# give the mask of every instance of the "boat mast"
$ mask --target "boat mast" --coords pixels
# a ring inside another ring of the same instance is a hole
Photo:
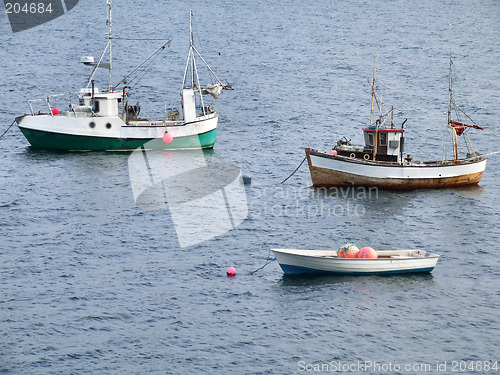
[[[449,102],[447,118],[447,126],[451,128],[452,134],[452,140],[454,156],[454,160],[457,161],[458,159],[458,144],[457,133],[454,127],[452,126],[451,121],[451,112],[453,99],[452,94],[452,56],[450,52],[449,74]]]
[[[447,118],[448,125],[450,124],[451,120],[451,111],[452,93],[452,79],[451,75],[452,63],[452,57],[450,52],[449,72],[449,102]]]
[[[111,0],[106,0],[107,10],[107,18],[106,23],[109,27],[108,42],[105,47],[99,58],[97,63],[92,63],[88,64],[94,67],[90,76],[87,83],[86,88],[89,88],[96,72],[98,68],[102,68],[109,69],[109,82],[108,91],[112,91],[112,34],[111,11]],[[109,47],[109,63],[101,63],[104,57]]]
[[[375,92],[374,88],[375,76],[375,61],[376,57],[374,55],[373,77],[372,79],[371,98],[371,105],[370,122],[370,126],[372,126],[373,122],[373,112],[374,100]]]
[[[194,76],[195,72],[194,71],[194,62],[195,64],[194,57],[194,53],[193,49],[194,45],[194,40],[192,26],[192,19],[193,13],[191,9],[190,11],[190,51],[191,59],[190,63],[191,65],[191,87],[194,88],[195,83]]]
[[[188,57],[182,85],[183,89],[186,88],[186,81],[187,77],[188,69],[190,70],[191,80],[191,85],[192,86],[188,87],[194,91],[198,91],[200,97],[201,107],[204,115],[206,114],[205,109],[201,86],[199,82],[199,77],[196,64],[195,57],[195,51],[199,56],[199,54],[194,46],[193,23],[192,21],[193,15],[192,9],[190,10],[190,45]],[[204,63],[207,64],[201,56],[200,56]]]
[[[376,57],[374,56],[373,76],[372,81],[372,90],[371,103],[370,124],[370,128],[373,124],[373,111],[375,96],[375,85],[374,87],[375,79],[375,75]],[[373,162],[374,161],[376,160],[377,149],[378,139],[378,121],[377,121],[375,130],[374,139]]]
[[[113,90],[112,79],[112,7],[111,0],[106,0],[107,8],[107,21],[106,21],[109,27],[109,32],[108,36],[109,40],[109,82],[108,91],[112,91]]]
[[[190,69],[191,80],[191,84],[190,88],[194,88],[195,84],[194,73],[195,75],[194,63],[195,65],[194,56],[194,44],[193,39],[192,20],[192,16],[193,14],[191,9],[190,11],[190,29],[189,33],[190,41],[189,51],[184,74],[182,88],[186,88],[186,82],[188,78],[188,72]]]

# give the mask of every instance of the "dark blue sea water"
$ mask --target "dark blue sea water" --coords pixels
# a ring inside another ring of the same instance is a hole
[[[264,374],[331,373],[351,373],[499,373],[487,365],[499,361],[500,299],[500,220],[499,177],[500,155],[491,155],[483,178],[478,187],[429,191],[371,193],[313,190],[306,165],[284,184],[279,183],[302,161],[304,146],[326,151],[343,135],[361,142],[360,128],[369,122],[370,88],[374,55],[377,59],[377,87],[387,105],[393,105],[398,124],[408,117],[406,148],[416,160],[441,158],[446,124],[449,53],[454,56],[456,99],[484,130],[471,133],[473,143],[482,154],[499,150],[500,86],[500,3],[496,0],[390,1],[217,1],[166,2],[124,0],[113,5],[114,32],[123,37],[172,38],[172,44],[133,93],[147,114],[161,116],[165,103],[177,103],[188,46],[188,10],[193,9],[198,46],[212,64],[220,50],[219,72],[236,90],[223,93],[217,104],[220,128],[214,152],[205,155],[207,161],[234,164],[253,180],[246,188],[248,218],[234,230],[193,246],[180,247],[170,209],[142,210],[134,201],[128,169],[129,153],[67,153],[33,149],[15,126],[0,141],[0,373],[13,374]],[[0,16],[0,132],[4,131],[15,117],[28,111],[27,100],[55,93],[77,91],[89,73],[78,61],[84,54],[98,56],[106,42],[105,3],[82,0],[70,13],[36,28],[12,34],[5,14]],[[272,247],[335,249],[347,241],[380,249],[417,248],[442,254],[436,268],[430,275],[382,277],[284,277],[275,260],[262,269]],[[115,79],[126,73],[161,42],[115,42]],[[236,266],[237,277],[229,278],[224,274],[228,266]],[[195,218],[200,222],[211,222],[211,214]]]

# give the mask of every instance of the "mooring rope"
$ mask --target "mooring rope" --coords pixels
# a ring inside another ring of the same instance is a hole
[[[276,258],[272,258],[270,257],[271,253],[271,251],[270,249],[265,263],[265,264],[257,269],[249,273],[251,275],[255,273],[260,270],[261,270],[273,261],[277,259]]]
[[[282,181],[281,180],[281,184],[285,182],[296,173],[297,170],[299,169],[306,159],[306,157],[304,157],[304,159],[302,161],[294,171],[286,178]]]
[[[500,149],[499,151],[497,151],[485,154],[480,154],[480,156],[487,156],[500,153]]]
[[[0,137],[0,139],[6,134],[9,129],[13,126],[16,121],[15,119],[3,133]]]

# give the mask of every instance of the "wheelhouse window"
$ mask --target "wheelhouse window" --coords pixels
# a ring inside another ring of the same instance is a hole
[[[96,100],[94,101],[93,112],[98,113],[100,110],[100,101],[98,100]]]
[[[374,144],[374,135],[372,134],[368,134],[368,142],[369,146],[373,146]]]
[[[379,135],[380,139],[379,142],[380,146],[387,146],[387,133],[380,133]]]

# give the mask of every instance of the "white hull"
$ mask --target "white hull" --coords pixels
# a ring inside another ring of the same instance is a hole
[[[154,123],[143,121],[132,121],[127,125],[118,116],[86,117],[79,117],[64,115],[51,116],[47,115],[26,115],[16,119],[20,129],[32,146],[46,148],[73,151],[132,151],[138,148],[155,149],[189,149],[212,148],[216,140],[218,116],[214,113],[197,118],[193,121],[188,123],[170,121],[165,124],[161,121]],[[168,144],[162,140],[166,130],[173,136],[172,141]]]
[[[433,254],[418,250],[406,250],[376,251],[379,258],[375,259],[357,258],[339,258],[336,251],[307,250],[287,249],[271,249],[285,274],[318,273],[349,274],[374,274],[428,272],[432,271],[438,261],[439,255]]]
[[[314,150],[305,149],[314,186],[323,186],[327,187],[340,186],[372,186],[390,189],[400,189],[446,187],[477,184],[483,175],[486,166],[487,158],[479,158],[463,160],[456,164],[449,162],[441,163],[437,162],[427,163],[389,163],[368,161],[318,152]]]
[[[165,132],[165,126],[174,138],[191,136],[208,132],[217,128],[218,116],[214,113],[208,115],[199,117],[193,122],[187,123],[168,121],[164,124],[160,121],[151,123],[146,121],[136,121],[134,125],[127,125],[117,116],[95,117],[82,117],[63,115],[52,116],[50,115],[26,115],[19,122],[19,127],[22,128],[50,133],[79,136],[113,138],[119,138],[148,139],[161,138]]]

